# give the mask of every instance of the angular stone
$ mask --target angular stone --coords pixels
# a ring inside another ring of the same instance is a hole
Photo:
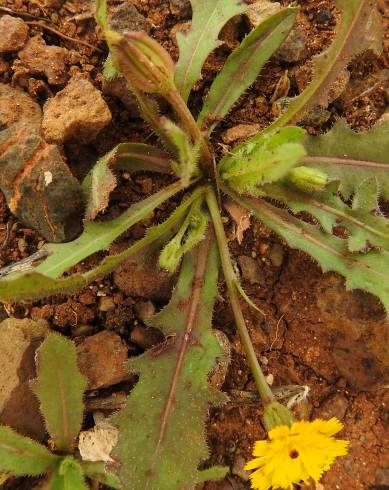
[[[129,374],[125,364],[128,357],[128,351],[127,347],[119,336],[113,332],[109,331],[102,331],[92,336],[88,337],[77,347],[78,363],[81,373],[88,378],[88,389],[91,390],[107,387],[114,385],[128,378]]]
[[[0,84],[0,130],[8,127],[15,123],[21,122],[29,124],[40,129],[42,118],[42,112],[40,106],[32,100],[30,96],[23,91],[12,87],[6,84]]]
[[[0,53],[5,53],[17,51],[23,48],[27,41],[29,30],[28,26],[22,19],[7,15],[5,15],[0,18]]]
[[[109,124],[112,118],[111,113],[101,94],[88,79],[82,76],[77,76],[71,80],[65,88],[44,104],[43,115],[42,131],[47,142],[61,144],[65,141],[76,141],[82,143],[87,143],[95,139],[98,134],[105,126]]]
[[[258,284],[264,284],[264,275],[259,266],[257,261],[251,257],[245,256],[243,255],[238,257],[238,262],[241,269],[243,279],[251,285]]]
[[[130,296],[144,297],[155,300],[165,300],[170,298],[175,280],[176,276],[159,269],[157,264],[156,257],[141,265],[132,260],[125,262],[117,268],[114,274],[114,282],[117,287],[126,294]]]
[[[60,85],[66,82],[68,78],[68,72],[66,62],[68,54],[68,50],[64,48],[56,46],[47,46],[43,38],[39,35],[38,35],[31,38],[23,49],[19,52],[18,56],[20,61],[20,65],[26,69],[30,74],[39,75],[45,75],[50,85]]]
[[[306,39],[305,35],[303,31],[299,29],[293,29],[277,51],[276,50],[275,57],[279,60],[288,63],[295,63],[301,61],[306,58],[308,54],[307,47]]]
[[[36,376],[35,365],[35,352],[43,339],[49,331],[49,324],[43,320],[35,321],[28,319],[21,319],[9,318],[0,323],[0,347],[1,351],[0,362],[0,424],[9,425],[20,433],[38,440],[43,440],[45,436],[45,431],[43,419],[40,413],[38,400],[30,388],[30,381]]]
[[[115,7],[111,8],[109,14],[109,24],[112,29],[121,33],[125,31],[143,31],[148,32],[150,31],[150,27],[146,19],[137,9],[132,3],[124,2]]]
[[[73,239],[82,230],[83,203],[80,184],[70,171],[63,159],[57,146],[47,144],[41,137],[38,128],[25,124],[14,124],[10,127],[0,132],[0,189],[4,194],[10,209],[23,223],[36,229],[50,242],[61,242]]]
[[[249,21],[252,27],[256,27],[269,17],[273,15],[281,10],[281,6],[279,2],[272,2],[268,0],[258,0],[246,9],[245,14]]]

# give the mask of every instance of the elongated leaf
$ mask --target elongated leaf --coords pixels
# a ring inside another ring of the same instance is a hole
[[[379,184],[380,195],[385,199],[389,199],[389,122],[378,124],[366,132],[357,133],[350,129],[345,122],[339,121],[328,133],[318,136],[307,136],[303,143],[309,155],[303,160],[304,164],[322,170],[332,179],[339,180],[340,184],[339,190],[345,198],[349,198],[351,194],[355,192],[361,182],[368,178],[375,177]]]
[[[178,284],[169,305],[153,318],[149,325],[160,328],[166,336],[166,340],[130,363],[130,369],[140,374],[140,380],[130,395],[126,408],[113,417],[113,423],[119,427],[119,441],[113,454],[121,461],[120,475],[125,489],[134,490],[170,490],[193,489],[196,483],[203,481],[203,475],[197,468],[201,460],[207,458],[208,452],[204,434],[204,426],[209,404],[224,402],[224,396],[208,385],[207,376],[220,352],[220,348],[212,333],[211,326],[212,309],[217,291],[218,261],[217,250],[212,235],[208,234],[204,241],[192,252],[185,256]],[[209,479],[222,476],[221,469],[211,470],[205,476]]]
[[[291,247],[299,249],[309,254],[318,262],[324,271],[336,271],[345,277],[347,289],[360,289],[365,290],[377,296],[389,312],[389,252],[372,250],[364,254],[355,254],[348,251],[346,241],[321,231],[318,227],[305,223],[290,215],[286,210],[275,207],[261,199],[241,197],[225,189],[227,193],[240,204],[248,209],[259,219],[281,236]]]
[[[256,79],[265,64],[287,36],[294,23],[297,9],[289,8],[283,10],[268,18],[255,29],[243,40],[241,44],[229,57],[224,67],[214,81],[198,119],[199,126],[208,118],[211,122],[209,129],[213,130],[219,120],[223,118],[240,96]]]
[[[59,334],[49,334],[39,349],[39,355],[37,385],[35,391],[40,403],[40,407],[45,420],[47,429],[56,448],[59,452],[72,454],[75,442],[80,430],[84,411],[83,396],[87,384],[85,379],[80,373],[77,363],[76,349],[74,343]]]
[[[302,211],[308,212],[318,220],[327,233],[332,233],[334,227],[340,225],[347,229],[349,233],[348,242],[348,249],[353,252],[362,250],[370,245],[383,248],[389,251],[389,221],[382,216],[372,214],[377,208],[377,184],[374,178],[363,182],[356,191],[351,208],[340,199],[336,192],[338,185],[330,185],[326,191],[310,194],[296,191],[286,186],[274,185],[269,188],[269,195],[277,200],[285,202],[295,213]]]
[[[77,239],[71,242],[60,244],[47,244],[45,247],[48,251],[50,255],[36,268],[36,272],[52,278],[56,278],[62,275],[68,269],[94,253],[107,248],[116,238],[130,227],[145,218],[158,206],[178,192],[181,188],[181,183],[175,183],[144,200],[134,204],[119,217],[109,221],[101,222],[90,222],[86,223],[84,231]]]
[[[177,41],[180,53],[179,59],[175,71],[175,83],[183,98],[187,100],[191,90],[196,81],[201,78],[201,70],[204,63],[209,54],[222,43],[218,39],[219,33],[228,20],[237,15],[244,12],[247,6],[243,0],[191,0],[193,14],[191,30],[186,34],[177,33]]]
[[[61,462],[60,466],[54,473],[49,481],[47,488],[50,490],[88,490],[88,487],[85,482],[84,474],[81,462],[76,460],[73,456],[66,456]]]
[[[369,49],[374,50],[378,55],[382,49],[382,24],[376,6],[376,0],[336,0],[336,4],[341,13],[341,18],[334,41],[326,51],[314,57],[314,73],[310,84],[300,95],[292,99],[286,111],[271,127],[280,127],[286,124],[299,121],[315,106],[327,106],[329,102],[328,94],[341,73],[355,56]]]
[[[0,472],[9,472],[16,476],[35,475],[39,475],[56,468],[60,461],[60,457],[52,453],[46,448],[40,444],[26,437],[20,435],[10,428],[5,426],[0,426]]]
[[[106,485],[116,489],[121,489],[121,483],[118,477],[114,474],[106,470],[105,463],[101,462],[82,461],[81,465],[86,476],[94,479]]]
[[[150,171],[164,173],[169,173],[171,169],[168,155],[160,150],[150,145],[135,143],[123,143],[118,145],[111,151],[101,158],[97,162],[85,178],[82,184],[82,189],[86,205],[85,220],[91,221],[102,211],[108,206],[109,197],[111,192],[116,186],[116,179],[111,169],[121,169],[131,173],[139,171]]]
[[[0,280],[0,300],[5,301],[10,301],[41,298],[60,293],[73,292],[79,289],[111,272],[122,262],[131,257],[142,259],[145,255],[150,253],[155,250],[168,240],[180,227],[185,217],[187,210],[196,199],[204,192],[204,188],[200,187],[177,208],[167,221],[149,230],[145,237],[126,250],[116,255],[109,256],[103,259],[100,265],[88,271],[81,274],[76,274],[66,277],[57,279],[49,277],[37,272],[30,272],[22,274],[14,274],[4,279]]]

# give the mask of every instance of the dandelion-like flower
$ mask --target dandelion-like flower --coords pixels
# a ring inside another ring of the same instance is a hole
[[[294,422],[291,426],[285,425],[276,426],[268,432],[269,440],[256,442],[253,451],[255,458],[247,463],[245,467],[246,470],[255,470],[250,476],[252,488],[259,490],[278,489],[293,489],[293,484],[301,482],[307,483],[311,477],[317,483],[324,472],[328,470],[336,458],[347,454],[348,441],[335,439],[333,436],[343,428],[343,424],[335,417],[328,420],[317,419],[311,422],[305,421]]]

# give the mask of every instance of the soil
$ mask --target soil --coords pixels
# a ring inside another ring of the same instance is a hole
[[[257,353],[274,386],[305,385],[309,387],[308,399],[296,407],[301,417],[338,417],[346,425],[341,437],[351,440],[349,456],[338,460],[316,489],[347,490],[389,489],[389,395],[387,389],[389,365],[386,350],[388,332],[384,310],[375,298],[361,292],[346,293],[342,279],[334,274],[322,274],[318,266],[306,256],[287,247],[270,230],[255,222],[246,233],[242,245],[231,239],[230,248],[239,266],[250,258],[259,269],[258,278],[243,275],[243,284],[247,292],[264,312],[266,317],[247,306],[243,306]],[[119,290],[111,275],[70,296],[57,296],[44,301],[11,303],[0,306],[0,318],[45,318],[57,330],[79,343],[86,337],[105,330],[116,332],[127,345],[130,356],[141,353],[142,349],[131,334],[143,322],[139,317],[140,306],[150,299],[157,310],[167,302],[163,297],[150,298],[142,289],[141,275],[134,295]],[[214,135],[214,143],[217,148],[225,131],[239,124],[258,124],[261,129],[273,119],[271,100],[278,82],[287,69],[291,84],[289,96],[298,93],[299,78],[313,56],[330,44],[338,14],[333,0],[299,0],[298,27],[304,38],[305,48],[302,59],[294,64],[272,59],[253,86],[242,96]],[[46,44],[68,48],[67,68],[70,74],[87,73],[97,89],[102,90],[102,65],[107,53],[101,34],[93,19],[93,2],[82,0],[59,1],[56,8],[41,6],[52,3],[39,0],[0,0],[0,16],[10,9],[26,21],[35,21],[32,16],[48,19],[47,26],[74,39],[65,39],[51,30],[30,24],[29,37],[42,33]],[[242,403],[232,394],[230,403],[211,411],[208,429],[211,462],[229,466],[231,471],[224,481],[206,483],[203,488],[209,490],[234,490],[250,488],[247,475],[243,470],[244,462],[249,459],[253,441],[266,437],[261,422],[261,407],[255,403]],[[388,105],[388,88],[378,74],[388,67],[388,41],[380,59],[370,52],[360,56],[350,65],[350,82],[347,90],[330,104],[328,120],[322,124],[305,126],[310,133],[317,134],[326,130],[341,116],[356,130],[370,127],[382,116]],[[78,145],[69,142],[63,147],[67,162],[76,178],[82,179],[96,159],[123,141],[154,142],[154,137],[136,114],[115,95],[103,95],[113,115],[112,121],[92,143]],[[41,246],[43,239],[37,232],[20,223],[10,212],[1,194],[0,206],[0,267],[4,266],[28,256]],[[164,45],[176,60],[178,53],[173,34],[177,24],[190,20],[190,9],[173,9],[167,0],[129,0],[143,16],[152,36]],[[215,327],[227,334],[232,346],[232,359],[223,387],[226,393],[255,390],[228,304],[221,301],[216,306]],[[112,217],[165,184],[168,178],[142,174],[131,177],[121,173],[106,216]],[[198,112],[204,94],[233,46],[248,32],[247,20],[223,30],[224,43],[207,61],[200,81],[190,99],[190,105],[194,113]],[[20,86],[40,105],[67,85],[50,83],[45,75],[31,73],[26,77],[16,77],[12,66],[17,54],[9,53],[0,57],[0,82]],[[124,234],[114,245],[121,249],[142,235],[151,222],[143,222]],[[8,482],[3,488],[34,488],[35,480],[19,479]],[[131,383],[122,383],[99,393],[103,395],[130,390]],[[101,297],[113,298],[114,308],[101,308]],[[166,215],[168,207],[163,205],[152,218],[156,222]],[[379,1],[379,8],[387,25],[387,2]],[[83,268],[97,261],[96,257],[85,261]],[[228,231],[233,239],[233,222],[227,224]],[[77,40],[86,42],[99,49],[80,44]]]

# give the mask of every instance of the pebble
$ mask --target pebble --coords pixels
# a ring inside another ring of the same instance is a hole
[[[181,19],[184,18],[190,18],[192,9],[191,10],[191,5],[189,0],[169,0],[170,8],[171,13],[175,16]]]
[[[110,8],[109,20],[109,24],[111,28],[120,33],[127,31],[144,31],[148,33],[150,31],[150,27],[146,19],[137,9],[133,4],[126,1],[111,9]]]
[[[108,107],[101,94],[88,79],[83,76],[77,76],[72,78],[65,88],[45,103],[43,110],[43,115],[42,130],[46,141],[54,143],[61,144],[66,141],[76,141],[80,143],[87,143],[93,141],[102,129],[111,122],[112,116]]]
[[[251,257],[245,256],[243,255],[238,257],[238,263],[240,267],[242,274],[243,279],[252,285],[257,284],[263,285],[265,281],[264,279],[264,275],[262,271],[259,266],[257,261]]]
[[[244,140],[256,134],[260,131],[260,124],[240,124],[225,131],[221,134],[222,141],[226,144],[231,144],[238,140]]]
[[[332,19],[332,14],[330,9],[319,9],[314,17],[314,21],[317,23],[322,24],[328,24]]]
[[[146,350],[162,342],[164,338],[162,332],[154,328],[150,328],[139,325],[135,325],[131,332],[130,338],[133,343]]]
[[[129,115],[130,118],[136,118],[140,117],[139,107],[136,99],[134,95],[129,91],[126,79],[120,74],[117,78],[111,79],[104,78],[102,84],[102,90],[105,95],[109,95],[118,98],[128,110],[130,114]]]
[[[251,26],[254,28],[256,27],[269,17],[273,15],[281,10],[281,6],[279,2],[272,2],[268,0],[259,0],[251,5],[246,9],[245,14]]]
[[[91,390],[112,386],[128,378],[129,375],[126,366],[128,351],[127,347],[119,336],[113,332],[105,330],[87,338],[77,347],[78,363],[81,373],[88,378],[88,389]]]
[[[4,129],[15,123],[27,123],[35,127],[40,128],[42,119],[42,112],[40,107],[30,96],[20,89],[14,88],[9,85],[0,83],[0,128]]]
[[[112,297],[108,296],[104,297],[101,297],[99,301],[99,305],[98,307],[99,311],[103,312],[107,312],[115,309],[116,306],[114,301]]]
[[[145,302],[140,302],[135,304],[134,308],[137,318],[144,323],[145,323],[154,316],[156,310],[154,305],[151,301],[147,301]]]
[[[8,15],[5,15],[0,18],[0,53],[6,53],[18,51],[24,47],[27,41],[29,30],[28,26],[22,19]]]
[[[56,46],[47,46],[40,34],[31,38],[23,49],[18,53],[19,61],[14,67],[17,73],[21,67],[25,68],[27,78],[32,74],[42,76],[46,76],[50,85],[62,85],[68,78],[68,73],[66,62],[68,54],[68,50],[64,48]]]
[[[278,243],[274,243],[271,247],[269,253],[269,257],[271,261],[273,266],[278,268],[282,266],[284,255],[284,251],[283,247],[279,244]]]
[[[324,124],[329,120],[331,116],[331,112],[330,111],[319,106],[318,106],[314,108],[303,118],[304,125],[305,124],[309,126],[316,127],[320,126]]]
[[[336,416],[339,420],[343,420],[345,416],[348,406],[348,400],[343,394],[339,393],[328,398],[322,403],[315,416],[320,417],[325,419],[329,419]]]
[[[299,29],[293,29],[277,51],[276,50],[275,57],[280,61],[290,63],[294,63],[299,62],[305,59],[308,55],[306,38],[304,32]]]

